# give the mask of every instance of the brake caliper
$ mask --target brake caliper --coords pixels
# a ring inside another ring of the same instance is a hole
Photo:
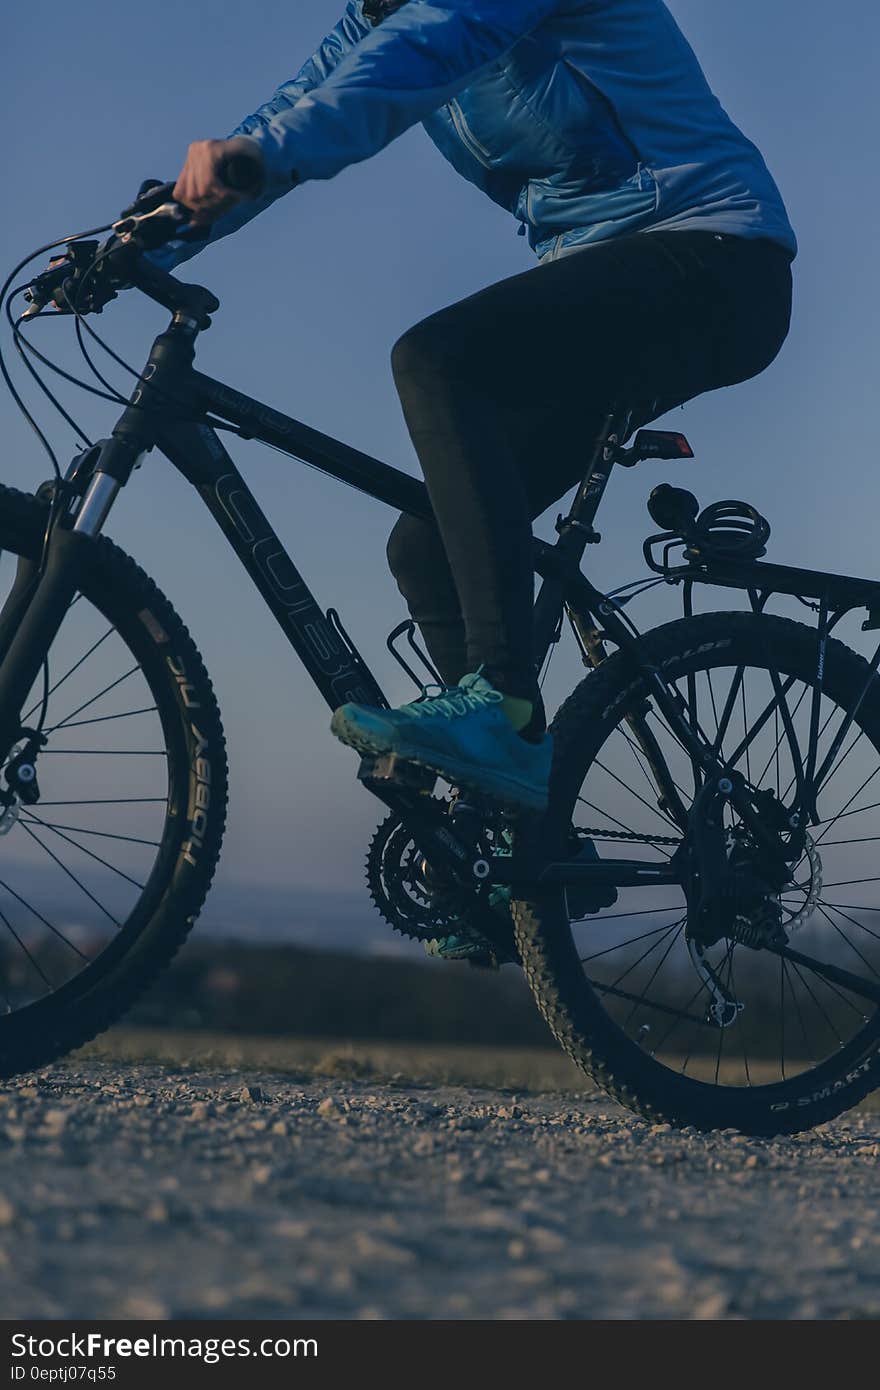
[[[4,777],[8,787],[8,791],[0,793],[0,797],[5,803],[8,811],[15,798],[24,805],[34,805],[39,801],[40,797],[36,765],[38,753],[48,742],[48,737],[39,731],[25,728],[21,730],[16,742],[22,744],[8,762],[4,771]]]

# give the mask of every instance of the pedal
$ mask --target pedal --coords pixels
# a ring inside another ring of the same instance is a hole
[[[429,770],[400,759],[396,753],[381,755],[367,755],[362,757],[358,772],[358,779],[364,782],[384,782],[407,790],[432,793],[438,776]]]

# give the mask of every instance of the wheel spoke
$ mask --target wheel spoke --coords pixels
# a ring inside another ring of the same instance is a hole
[[[6,882],[0,880],[0,888],[16,900],[39,921],[54,935],[78,955],[87,962],[90,958],[86,955],[62,932],[50,922],[29,902]]]
[[[158,848],[162,842],[118,833],[107,832],[81,827],[43,821],[41,818],[29,814],[28,819],[30,823],[38,824],[47,829],[58,831],[67,831],[82,835],[88,835]]]
[[[645,950],[642,955],[618,976],[612,982],[614,987],[619,986],[622,981],[629,975],[650,955],[663,944],[665,937],[674,931],[681,925],[680,921],[673,923],[664,929],[664,936]]]
[[[641,996],[642,1003],[645,999],[682,932],[685,919],[681,919],[677,929],[669,941],[659,961],[652,972]],[[639,1006],[640,1001],[636,1000],[633,1004],[628,1015],[622,1026],[624,1032],[626,1031],[633,1016]]]
[[[646,799],[636,792],[621,778],[611,770],[597,758],[594,764],[603,770],[608,776],[644,806],[655,816],[663,821],[674,830],[679,830],[674,821],[657,807],[651,805]]]
[[[653,929],[638,936],[621,942],[617,942],[612,946],[584,957],[580,957],[580,964],[587,964],[609,954],[639,943],[662,932],[667,931],[669,923]],[[675,911],[675,908],[668,911]]]
[[[118,928],[122,925],[117,920],[76,876],[40,838],[26,823],[20,821],[21,828],[33,839],[92,902],[99,910],[106,917]]]
[[[49,687],[46,697],[50,697],[91,657],[116,630],[111,626],[86,652],[55,684]],[[41,697],[28,711],[22,718],[22,724],[26,724],[43,702]]]
[[[167,797],[98,798],[67,800],[54,800],[48,801],[41,798],[39,804],[41,808],[67,806],[143,804],[167,804]]]
[[[117,757],[126,756],[149,757],[167,757],[167,750],[115,749],[80,749],[47,747],[41,750],[39,757],[44,758],[51,754],[59,755],[96,756],[110,756]]]
[[[6,927],[51,993],[54,988],[54,984],[44,971],[24,942],[15,930],[4,913],[0,909],[0,919]],[[8,1005],[10,1002],[4,991]]]
[[[793,967],[807,992],[810,996],[819,1012],[822,1016],[839,1047],[844,1047],[844,1042],[810,985],[808,980],[802,973],[798,964],[792,963]],[[816,980],[831,988],[834,993],[839,993],[824,976],[816,975]],[[783,960],[782,965],[788,965]]]
[[[62,720],[58,721],[44,732],[51,733],[63,728],[69,727],[71,722],[76,716],[96,703],[104,696],[128,680],[131,676],[140,671],[140,665],[136,665],[115,680],[109,683],[99,692],[81,704]]]
[[[30,815],[27,822],[20,821],[22,828],[27,829],[34,824],[38,825],[43,829],[51,830],[55,835],[128,882],[143,892],[145,886],[88,848],[79,844],[69,835],[60,829],[45,822],[36,816]]]
[[[861,793],[880,771],[880,762],[873,772],[867,776],[860,786],[845,803],[841,811],[834,817],[828,818],[825,830],[813,842],[818,845],[830,831],[839,819],[845,814],[857,814],[856,810],[850,813],[849,808]],[[826,822],[821,820],[820,824]]]
[[[110,715],[93,717],[89,719],[71,721],[67,720],[62,724],[56,725],[50,730],[43,732],[53,732],[62,727],[67,729],[102,723],[110,722],[125,719],[144,714],[156,712],[158,708],[154,705],[143,708]]]
[[[880,974],[856,946],[853,945],[846,934],[838,924],[830,916],[820,905],[819,910],[826,919],[852,952],[860,959],[863,965],[880,981]]]

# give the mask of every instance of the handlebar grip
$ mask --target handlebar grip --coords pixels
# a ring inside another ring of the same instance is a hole
[[[252,196],[258,195],[263,187],[264,179],[264,170],[259,158],[246,155],[233,155],[223,160],[218,169],[220,180],[232,191]]]

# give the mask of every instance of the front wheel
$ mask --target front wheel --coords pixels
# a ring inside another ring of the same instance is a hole
[[[204,901],[218,859],[225,821],[227,771],[223,733],[213,690],[196,647],[174,609],[142,571],[106,538],[99,538],[84,561],[78,590],[20,719],[24,730],[0,779],[0,1077],[36,1068],[82,1044],[120,1017],[173,956],[187,936]],[[47,511],[35,498],[0,487],[0,583],[4,597],[14,576],[16,557],[39,558]],[[25,787],[7,773],[36,734],[36,778]]]
[[[653,1119],[705,1129],[732,1127],[754,1134],[793,1132],[828,1120],[852,1106],[879,1084],[880,1010],[863,995],[766,949],[766,913],[773,911],[792,948],[807,957],[845,970],[875,990],[880,980],[880,684],[863,659],[834,639],[828,643],[818,726],[818,767],[851,710],[856,718],[820,782],[818,816],[791,882],[756,914],[740,913],[713,946],[694,950],[682,887],[623,888],[614,910],[571,923],[561,892],[513,904],[517,943],[533,995],[558,1041],[577,1064],[620,1102]],[[561,708],[552,726],[555,742],[548,826],[551,845],[562,846],[572,824],[589,833],[603,854],[659,862],[673,857],[682,842],[682,829],[670,809],[669,782],[686,811],[696,795],[692,761],[624,655],[617,653],[585,679]],[[778,804],[792,802],[798,755],[805,764],[818,653],[816,631],[786,619],[743,613],[714,613],[674,622],[645,636],[647,652],[679,694],[691,720],[753,788]],[[728,807],[724,831],[728,856],[752,854],[748,831]],[[648,757],[640,727],[654,735]],[[657,773],[665,767],[668,781],[663,795]]]

